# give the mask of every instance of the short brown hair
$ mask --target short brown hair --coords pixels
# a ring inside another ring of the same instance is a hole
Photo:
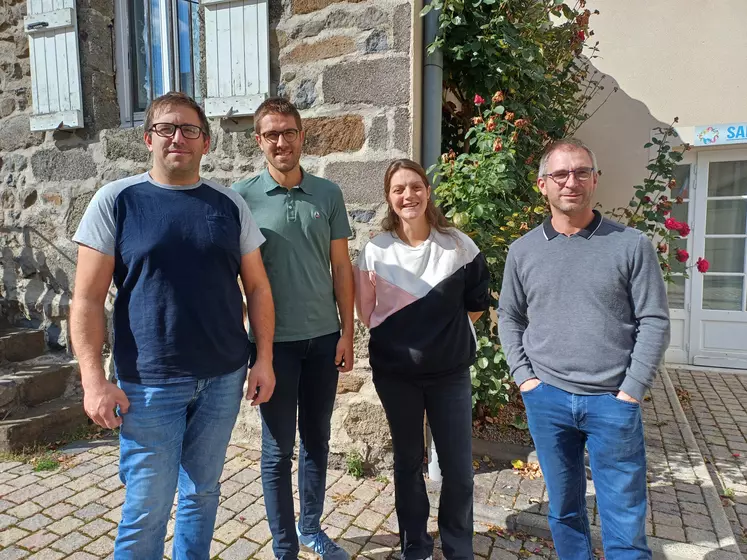
[[[572,150],[576,149],[585,151],[591,160],[594,171],[598,171],[597,159],[593,151],[579,139],[572,137],[568,137],[552,142],[546,147],[540,160],[538,176],[543,177],[547,174],[547,164],[551,155],[558,150]]]
[[[302,130],[302,124],[301,117],[296,107],[287,99],[280,97],[270,97],[260,104],[254,115],[254,124],[256,134],[260,133],[258,125],[261,119],[267,115],[272,114],[289,115],[294,117],[299,131]]]
[[[419,175],[426,187],[430,186],[426,173],[422,166],[412,160],[406,159],[399,159],[392,162],[386,170],[384,183],[385,197],[388,204],[388,199],[391,188],[391,183],[393,175],[398,171],[402,169],[412,170]],[[429,198],[425,213],[426,219],[430,226],[441,233],[450,233],[454,226],[447,220],[440,209],[433,201],[432,197]],[[393,209],[389,203],[387,214],[382,222],[382,229],[385,231],[395,231],[400,224],[400,218]]]
[[[145,131],[148,133],[153,125],[154,118],[163,110],[176,106],[181,106],[191,108],[197,112],[204,135],[210,138],[210,129],[208,120],[201,106],[193,99],[187,95],[181,92],[172,91],[158,97],[151,102],[147,108],[145,113],[144,126]]]

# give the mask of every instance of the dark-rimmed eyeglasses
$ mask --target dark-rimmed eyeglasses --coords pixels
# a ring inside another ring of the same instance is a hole
[[[297,139],[299,135],[299,130],[294,128],[290,128],[282,131],[269,131],[259,134],[263,139],[272,144],[277,144],[279,140],[281,135],[282,135],[285,141],[289,143],[293,143]]]
[[[177,129],[181,130],[182,136],[187,139],[198,139],[204,131],[199,126],[187,124],[178,125],[171,123],[154,123],[150,129],[150,131],[155,132],[159,137],[169,138],[174,136]]]
[[[550,177],[555,182],[559,184],[565,184],[567,181],[572,173],[578,181],[586,181],[591,178],[595,170],[594,168],[587,167],[584,167],[573,170],[559,170],[555,172],[545,174],[545,177]]]

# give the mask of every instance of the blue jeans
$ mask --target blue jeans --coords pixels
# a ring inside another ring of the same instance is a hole
[[[300,504],[299,528],[303,534],[313,534],[321,529],[320,522],[324,504],[331,418],[337,389],[338,371],[335,362],[336,349],[340,334],[334,333],[306,340],[273,343],[273,366],[276,377],[275,390],[270,400],[260,406],[262,421],[262,449],[261,464],[262,482],[265,505],[272,536],[275,557],[284,560],[292,560],[298,558],[299,544],[296,533],[291,472],[296,430],[296,412],[298,412],[298,428],[300,443],[298,462],[298,484]],[[256,346],[252,345],[252,361],[256,355]]]
[[[167,524],[177,488],[178,496],[172,558],[176,560],[203,560],[208,558],[219,500],[220,482],[227,447],[239,411],[247,369],[246,365],[235,372],[203,380],[178,382],[153,386],[120,381],[120,386],[130,401],[129,411],[122,416],[123,422],[120,429],[120,478],[127,488],[114,552],[115,560],[160,560],[163,556]]]
[[[593,560],[593,554],[585,500],[586,486],[584,447],[588,449],[602,531],[605,558],[609,560],[649,560],[652,556],[646,538],[646,458],[640,405],[619,400],[611,393],[590,396],[572,394],[541,382],[536,388],[522,394],[527,413],[529,428],[535,444],[549,499],[549,522],[557,553],[561,560]]]
[[[444,555],[447,560],[473,560],[473,492],[471,382],[469,370],[459,374],[440,379],[409,379],[400,377],[374,374],[374,383],[387,417],[391,432],[394,457],[395,504],[399,526],[402,560],[423,560],[433,555],[433,538],[426,532],[430,506],[423,476],[424,445],[423,428],[424,411],[427,415],[443,476],[438,516],[438,524]]]

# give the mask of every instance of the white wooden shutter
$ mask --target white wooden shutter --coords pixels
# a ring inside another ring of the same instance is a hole
[[[205,18],[207,94],[205,101],[205,113],[211,117],[226,117],[252,115],[256,109],[269,93],[269,35],[268,0],[201,0],[205,10]]]
[[[30,119],[30,128],[34,131],[83,128],[82,95],[77,22],[75,0],[27,0],[27,16],[24,20],[24,28],[29,38],[33,113]]]

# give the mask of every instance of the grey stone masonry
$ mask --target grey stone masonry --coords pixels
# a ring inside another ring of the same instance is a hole
[[[151,157],[143,142],[143,128],[120,123],[119,102],[122,93],[115,90],[113,47],[119,38],[112,33],[113,3],[100,0],[77,0],[85,128],[79,130],[30,133],[31,85],[28,39],[23,29],[26,0],[8,0],[0,6],[0,38],[7,47],[0,49],[0,172],[0,226],[3,238],[0,255],[0,318],[14,325],[43,329],[48,343],[58,348],[67,347],[67,319],[75,272],[76,249],[72,236],[91,197],[105,183],[148,170]],[[270,95],[284,95],[296,103],[308,123],[306,152],[302,163],[308,171],[338,180],[351,210],[377,212],[383,204],[383,174],[389,161],[412,155],[412,94],[413,58],[411,49],[413,7],[410,0],[358,0],[352,3],[322,0],[270,0]],[[203,160],[202,175],[226,185],[263,169],[264,159],[254,140],[254,124],[251,116],[234,119],[211,119],[212,149]],[[354,231],[350,253],[355,256],[375,225],[351,220]]]
[[[742,553],[747,555],[747,375],[742,373],[721,373],[714,371],[694,371],[683,369],[670,370],[673,382],[681,391],[684,410],[706,462],[711,477],[722,499],[722,503]]]
[[[23,28],[27,0],[4,0],[0,6],[0,191],[0,323],[42,330],[51,349],[67,350],[69,306],[74,283],[77,248],[71,239],[93,194],[106,183],[149,170],[151,157],[143,142],[143,127],[120,122],[120,99],[125,94],[116,90],[114,47],[120,39],[112,1],[102,0],[77,0],[85,129],[36,133],[29,130],[32,88],[27,37]],[[351,259],[356,257],[363,245],[378,229],[385,206],[383,191],[384,170],[392,160],[413,155],[413,85],[412,20],[416,15],[412,0],[269,0],[270,95],[283,95],[298,104],[307,133],[302,164],[307,171],[338,181],[343,191],[354,233],[349,242]],[[388,438],[366,439],[351,417],[380,423],[385,418],[366,368],[367,334],[360,324],[356,330],[356,359],[366,383],[349,383],[344,387],[335,412],[332,451],[340,456],[355,450],[373,464],[392,464]],[[227,186],[264,168],[264,158],[255,141],[253,117],[210,120],[211,148],[202,161],[201,175]],[[258,416],[246,406],[238,421],[234,440],[259,448]],[[109,315],[113,301],[106,302]]]

